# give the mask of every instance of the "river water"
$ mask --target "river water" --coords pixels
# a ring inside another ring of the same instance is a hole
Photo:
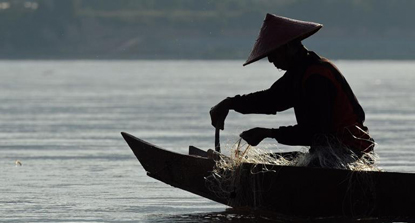
[[[213,148],[214,142],[214,129],[210,126],[209,109],[225,97],[266,89],[283,74],[271,65],[261,61],[243,68],[242,61],[0,61],[0,203],[0,222],[262,222],[275,219],[226,211],[227,207],[172,187],[148,177],[119,133],[127,132],[161,147],[185,154],[190,144],[203,149]],[[366,123],[378,144],[376,150],[380,157],[379,166],[386,171],[405,172],[415,172],[415,151],[413,147],[415,139],[415,92],[412,87],[415,82],[415,63],[411,61],[334,61],[346,77],[366,112]],[[255,127],[274,127],[295,124],[294,111],[290,110],[274,116],[230,113],[226,121],[225,131],[221,132],[221,142],[224,147],[233,145],[241,131]],[[288,151],[301,149],[280,145],[272,140],[265,140],[260,146],[276,151]],[[17,159],[22,165],[16,164]]]

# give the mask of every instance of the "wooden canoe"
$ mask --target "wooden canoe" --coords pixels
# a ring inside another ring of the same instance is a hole
[[[242,164],[238,186],[238,190],[227,197],[220,196],[209,188],[206,181],[211,176],[215,163],[213,159],[206,157],[206,152],[200,151],[192,146],[193,154],[200,153],[196,155],[185,155],[165,150],[135,137],[127,133],[122,133],[122,135],[149,176],[170,185],[234,208],[249,208],[255,210],[266,211],[290,216],[303,217],[331,217],[335,216],[344,217],[415,217],[415,174],[409,173],[404,173],[365,171],[355,171],[331,169],[271,165],[257,165],[246,163]]]

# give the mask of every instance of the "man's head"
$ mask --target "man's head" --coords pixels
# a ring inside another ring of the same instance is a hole
[[[279,69],[286,70],[287,70],[294,66],[298,58],[301,57],[302,51],[303,53],[305,49],[304,47],[300,41],[292,41],[278,48],[270,53],[267,57],[269,62],[275,64],[273,65]]]

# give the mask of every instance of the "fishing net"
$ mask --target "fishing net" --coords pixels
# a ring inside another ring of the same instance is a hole
[[[356,152],[349,148],[335,137],[331,137],[325,135],[315,136],[313,145],[309,152],[305,152],[302,156],[297,157],[296,162],[296,166],[302,166],[317,167],[339,169],[343,169],[357,171],[380,171],[376,164],[378,157],[372,150],[375,144],[373,141],[370,145],[372,151],[367,153]],[[361,140],[366,140],[364,139],[358,139]]]
[[[210,176],[206,177],[206,183],[208,188],[215,193],[217,197],[226,199],[230,202],[241,204],[254,200],[253,206],[261,205],[260,196],[255,196],[255,192],[260,188],[255,186],[259,182],[254,182],[254,178],[250,180],[253,182],[242,182],[248,180],[242,177],[242,172],[247,171],[243,164],[250,164],[250,176],[260,173],[275,172],[274,168],[277,166],[299,166],[344,169],[356,171],[382,171],[376,166],[377,155],[374,153],[357,154],[340,143],[337,140],[325,137],[321,146],[316,145],[311,149],[307,151],[307,148],[300,152],[280,153],[275,153],[268,150],[250,146],[240,139],[233,145],[228,148],[230,155],[228,156],[218,153],[214,154],[214,158],[216,164]],[[235,196],[243,192],[245,196]],[[247,200],[234,200],[235,198],[240,199],[242,198]],[[250,188],[245,187],[250,184]]]

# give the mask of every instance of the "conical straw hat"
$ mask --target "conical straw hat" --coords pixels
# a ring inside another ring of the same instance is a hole
[[[270,53],[278,48],[283,45],[291,41],[296,40],[302,40],[312,35],[318,31],[322,26],[321,24],[306,21],[296,20],[284,17],[271,14],[267,14],[265,18],[264,22],[254,46],[248,59],[243,65],[244,66],[259,60],[265,57]]]

